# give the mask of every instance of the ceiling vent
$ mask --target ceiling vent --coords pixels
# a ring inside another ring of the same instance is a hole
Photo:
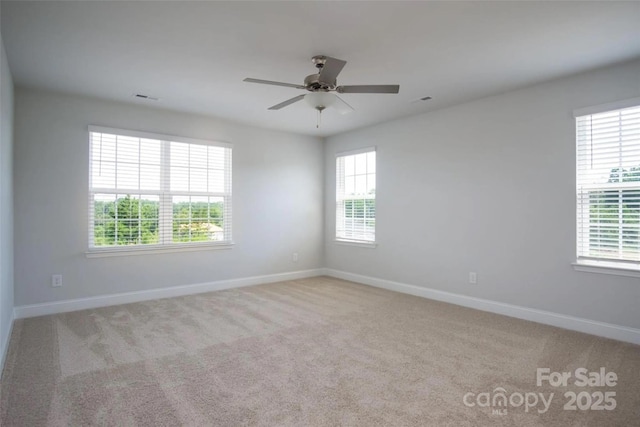
[[[138,94],[134,94],[133,97],[140,99],[142,99],[152,101],[158,101],[159,99],[160,98],[149,96],[150,95]]]

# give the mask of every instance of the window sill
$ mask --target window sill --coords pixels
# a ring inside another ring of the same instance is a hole
[[[600,261],[587,261],[581,260],[572,263],[574,270],[584,272],[631,277],[636,277],[640,278],[640,266],[636,266],[614,262]]]
[[[346,240],[341,240],[337,239],[333,241],[335,244],[360,247],[368,248],[372,249],[377,247],[377,243],[373,242],[354,241]]]
[[[145,247],[139,247],[135,248],[127,247],[93,248],[86,251],[86,258],[92,258],[113,257],[122,256],[143,255],[169,253],[198,251],[231,249],[235,243],[220,243],[218,244],[202,244],[180,245],[172,245]]]

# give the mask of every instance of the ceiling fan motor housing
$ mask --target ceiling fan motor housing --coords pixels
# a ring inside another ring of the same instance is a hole
[[[336,79],[332,82],[324,82],[320,81],[320,74],[313,74],[306,77],[304,81],[304,85],[306,89],[312,92],[321,91],[330,91],[335,90],[336,86]]]

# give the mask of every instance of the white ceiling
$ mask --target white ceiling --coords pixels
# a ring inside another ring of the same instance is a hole
[[[1,1],[2,34],[15,84],[37,87],[220,117],[242,123],[305,134],[326,136],[400,117],[440,108],[570,74],[640,57],[640,2],[268,2],[97,2]],[[258,85],[241,81],[247,77],[300,84],[315,69],[309,58],[320,53],[348,61],[338,79],[339,84],[400,84],[399,95],[345,94],[341,96],[357,110],[344,116],[331,109],[323,113],[322,126],[317,130],[315,110],[302,101],[275,112],[266,108],[304,92],[292,88]],[[159,97],[160,101],[140,101],[131,96],[136,93]],[[425,96],[433,96],[430,102],[411,102]]]

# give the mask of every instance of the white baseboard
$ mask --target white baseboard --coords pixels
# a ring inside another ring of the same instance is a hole
[[[38,304],[18,306],[14,308],[14,318],[19,319],[68,312],[101,307],[123,304],[202,293],[227,289],[305,278],[318,276],[324,274],[324,269],[313,269],[291,272],[224,280],[205,283],[187,285],[141,291],[123,293]]]
[[[38,304],[19,306],[14,308],[14,319],[18,319],[136,302],[194,294],[221,290],[325,275],[403,293],[521,319],[640,345],[640,329],[611,324],[530,308],[478,298],[382,279],[337,270],[320,268],[316,269],[234,279],[134,292],[116,294]],[[1,350],[0,361],[4,361],[8,345],[8,339]]]
[[[13,326],[15,318],[15,310],[13,310],[11,316],[9,329],[7,334],[4,338],[4,342],[0,343],[1,347],[0,348],[0,381],[1,379],[4,368],[9,345],[13,329]]]
[[[330,269],[324,269],[325,275],[341,279],[421,297],[508,316],[594,335],[640,345],[640,329],[633,328],[585,319],[551,312],[514,305],[422,287],[336,270]]]

